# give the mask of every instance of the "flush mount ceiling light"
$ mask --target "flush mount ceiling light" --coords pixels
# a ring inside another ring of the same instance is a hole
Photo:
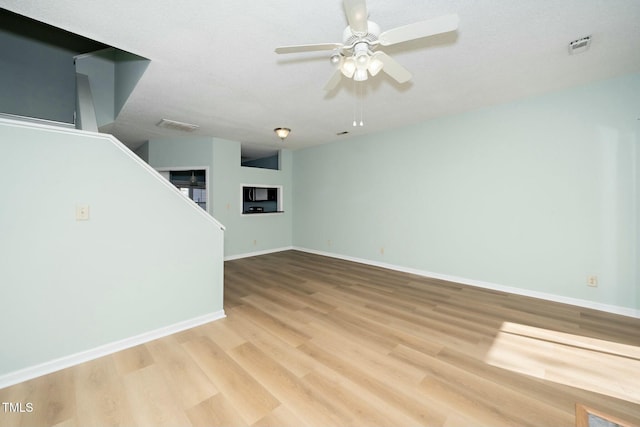
[[[280,128],[275,128],[274,131],[281,140],[284,141],[284,139],[288,137],[288,136],[292,129],[279,127]]]

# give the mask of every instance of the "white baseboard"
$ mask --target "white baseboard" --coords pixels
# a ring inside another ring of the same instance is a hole
[[[141,334],[84,351],[56,359],[37,365],[29,367],[0,376],[0,389],[79,364],[157,339],[169,335],[226,317],[224,310],[211,313]]]
[[[259,251],[252,252],[241,254],[232,255],[224,257],[224,261],[229,261],[244,258],[262,255],[289,250],[293,250],[295,248],[292,246],[286,246],[288,247],[283,247],[270,249]]]
[[[601,303],[558,295],[534,291],[481,281],[465,278],[430,272],[422,270],[360,258],[294,246],[292,249],[304,252],[370,265],[436,279],[448,281],[477,287],[505,292],[517,295],[525,296],[592,309],[635,318],[640,318],[640,310]]]

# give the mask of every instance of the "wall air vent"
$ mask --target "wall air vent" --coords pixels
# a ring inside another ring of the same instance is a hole
[[[188,132],[192,132],[200,127],[198,125],[192,124],[176,121],[166,119],[162,119],[161,121],[157,123],[158,127],[176,130]]]
[[[569,54],[576,54],[581,53],[585,51],[589,48],[591,41],[591,36],[588,36],[575,40],[569,43]]]

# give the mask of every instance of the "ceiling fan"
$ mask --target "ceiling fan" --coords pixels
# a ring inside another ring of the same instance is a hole
[[[387,46],[456,30],[459,22],[458,14],[451,14],[432,19],[421,21],[382,32],[379,26],[368,19],[366,0],[343,0],[349,26],[343,31],[343,43],[329,43],[283,46],[275,49],[276,54],[284,54],[315,51],[334,50],[330,61],[339,66],[333,76],[325,86],[325,90],[330,91],[337,85],[343,75],[356,81],[367,81],[368,75],[375,76],[382,70],[399,83],[404,83],[410,80],[412,76],[408,70],[395,60],[380,50],[375,51],[380,46]]]

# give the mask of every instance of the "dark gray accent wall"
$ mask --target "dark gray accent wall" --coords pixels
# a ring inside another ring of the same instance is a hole
[[[74,56],[104,48],[105,45],[10,12],[0,8],[0,94],[0,112],[73,124],[76,98]]]
[[[258,159],[251,160],[247,161],[244,161],[240,164],[243,166],[259,168],[278,170],[279,168],[279,154],[275,154],[275,155]]]

